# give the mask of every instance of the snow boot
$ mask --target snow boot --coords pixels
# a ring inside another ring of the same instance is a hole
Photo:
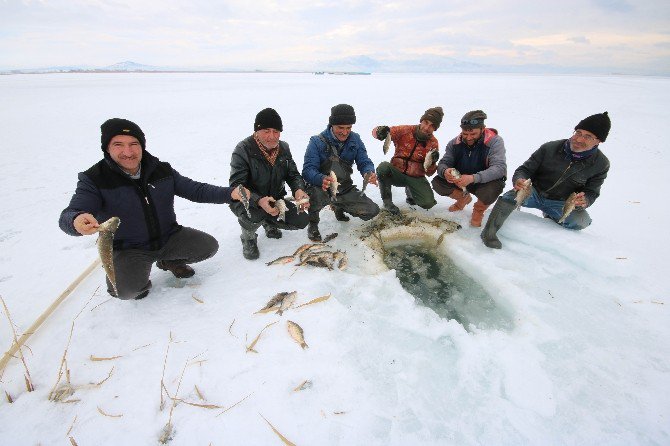
[[[332,206],[335,214],[335,217],[337,221],[346,222],[350,221],[349,217],[345,215],[344,211],[339,207]]]
[[[240,238],[242,243],[243,249],[243,255],[246,259],[250,260],[254,260],[259,258],[259,250],[257,244],[257,234],[254,232],[243,230]]]
[[[311,241],[318,242],[320,242],[322,239],[318,226],[318,222],[316,222],[310,221],[308,227],[308,232],[307,230],[308,237]]]
[[[486,210],[489,206],[478,200],[474,203],[473,210],[470,222],[470,225],[474,227],[481,227],[483,217]]]
[[[502,249],[502,244],[496,234],[515,207],[515,203],[499,198],[498,198],[483,230],[480,236],[483,242],[487,247],[495,249]]]
[[[156,266],[160,269],[166,271],[170,271],[175,277],[180,278],[187,278],[192,277],[196,272],[182,260],[160,260],[156,262]]]
[[[416,205],[416,202],[413,197],[410,189],[408,188],[410,187],[405,187],[406,199],[406,203],[413,206]]]
[[[278,239],[282,238],[282,233],[280,229],[276,226],[264,221],[262,224],[267,238]]]
[[[390,183],[388,178],[382,178],[378,177],[378,184],[383,204],[385,209],[391,213],[396,215],[400,213],[399,209],[392,201],[391,183]]]
[[[464,192],[459,189],[455,189],[449,196],[457,201],[448,208],[448,212],[453,212],[463,210],[466,205],[472,201],[472,195],[468,192]]]

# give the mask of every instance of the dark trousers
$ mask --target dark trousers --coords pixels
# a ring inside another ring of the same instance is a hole
[[[248,217],[242,203],[235,202],[229,206],[231,210],[237,217],[240,225],[243,231],[243,236],[245,231],[249,234],[254,233],[263,224],[267,224],[271,226],[275,226],[281,229],[292,230],[304,229],[308,224],[309,218],[306,212],[298,213],[297,208],[292,202],[286,202],[287,208],[284,221],[278,220],[278,216],[272,216],[259,207],[251,206],[250,209],[251,218]]]
[[[497,198],[501,193],[504,188],[505,183],[504,179],[498,179],[487,183],[472,183],[466,187],[466,190],[477,197],[482,203],[488,206],[495,202]],[[443,177],[435,176],[432,181],[432,186],[436,193],[442,196],[450,196],[456,189],[460,190],[460,188],[454,184],[446,181]]]
[[[315,223],[320,222],[319,212],[326,206],[330,204],[335,208],[366,221],[375,217],[380,211],[379,206],[368,197],[360,192],[355,186],[345,194],[338,194],[335,201],[331,201],[330,195],[319,187],[309,186],[307,192],[310,196],[309,221]]]
[[[115,250],[113,257],[118,298],[123,299],[133,299],[143,292],[151,289],[150,273],[153,263],[160,260],[181,261],[188,263],[196,263],[211,257],[217,252],[219,246],[217,240],[207,233],[188,227],[182,227],[179,231],[173,234],[162,248],[154,251],[137,249]],[[108,292],[112,290],[109,280],[107,280]]]

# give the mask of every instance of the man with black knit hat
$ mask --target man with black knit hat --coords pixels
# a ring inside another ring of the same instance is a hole
[[[273,108],[265,108],[257,114],[254,123],[254,133],[237,144],[231,157],[230,186],[243,185],[251,191],[249,213],[241,203],[234,203],[230,208],[237,217],[242,230],[241,238],[244,258],[251,260],[257,259],[259,255],[256,230],[263,224],[267,238],[278,238],[282,236],[280,229],[294,230],[306,228],[309,219],[305,212],[309,207],[309,197],[304,190],[305,185],[293,159],[287,143],[279,139],[284,127],[281,118]],[[280,215],[281,201],[286,195],[285,182],[289,186],[296,202],[307,198],[307,202],[296,207],[292,202],[285,201],[286,211]]]
[[[310,200],[308,238],[313,241],[321,241],[321,236],[318,226],[320,220],[319,213],[326,205],[330,204],[338,221],[348,221],[349,217],[344,212],[367,221],[379,213],[379,206],[356,188],[351,177],[354,162],[359,172],[368,183],[377,184],[374,164],[367,155],[366,148],[359,135],[351,130],[356,121],[355,109],[349,104],[340,104],[331,108],[331,113],[328,126],[321,133],[310,138],[304,157],[302,175],[308,185]],[[335,196],[328,193],[332,180],[331,171],[335,173],[339,184]]]
[[[377,126],[372,131],[372,136],[383,141],[389,135],[395,146],[395,151],[390,163],[382,161],[377,168],[377,174],[381,196],[385,209],[394,214],[400,213],[399,209],[392,201],[391,186],[398,186],[405,187],[408,203],[417,205],[425,209],[433,207],[436,203],[433,192],[426,178],[434,174],[437,168],[436,163],[439,158],[439,144],[433,134],[440,126],[444,114],[441,107],[429,108],[421,117],[419,125],[404,125],[391,127],[385,126]],[[423,165],[429,166],[426,170]]]
[[[607,175],[610,165],[609,161],[599,148],[600,142],[605,142],[611,127],[611,122],[607,112],[592,115],[579,122],[575,127],[573,135],[569,138],[545,143],[525,162],[514,172],[513,179],[514,188],[499,197],[481,234],[481,238],[487,247],[499,249],[503,246],[496,234],[516,205],[515,199],[517,191],[524,189],[526,180],[531,179],[530,194],[519,206],[541,209],[545,217],[557,222],[566,229],[581,230],[590,225],[592,220],[585,209],[593,204],[600,194],[600,189]],[[575,209],[562,221],[564,203],[574,191],[575,195]]]
[[[152,265],[155,261],[159,269],[171,271],[178,278],[191,277],[195,272],[189,265],[212,257],[218,251],[218,242],[210,235],[192,228],[182,226],[177,223],[174,208],[174,195],[196,202],[209,203],[229,203],[240,199],[238,192],[229,187],[223,187],[197,182],[181,175],[166,162],[161,161],[146,151],[146,137],[138,125],[125,119],[112,118],[101,125],[101,147],[105,158],[80,175],[77,187],[68,207],[62,211],[59,222],[60,229],[71,235],[90,235],[96,233],[100,223],[112,217],[119,217],[121,223],[115,234],[113,259],[117,294],[108,279],[108,292],[119,299],[141,299],[147,295],[151,287],[149,277]]]
[[[459,211],[472,201],[471,193],[478,198],[473,207],[470,223],[472,227],[480,227],[485,210],[493,203],[504,188],[506,169],[505,147],[503,139],[499,136],[496,129],[486,127],[485,122],[487,115],[481,110],[474,110],[465,114],[461,119],[461,133],[447,144],[444,155],[438,164],[437,174],[432,181],[433,188],[439,195],[448,196],[456,201],[447,209],[451,212]],[[455,177],[453,168],[459,173]]]

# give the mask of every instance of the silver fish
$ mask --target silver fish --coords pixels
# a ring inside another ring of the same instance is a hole
[[[297,296],[297,291],[293,291],[293,292],[287,294],[280,304],[280,308],[277,310],[276,314],[282,315],[284,311],[285,311],[291,307],[295,301]]]
[[[337,262],[337,265],[338,269],[343,270],[347,268],[348,264],[348,258],[345,252],[339,250],[334,253],[333,258],[334,262]]]
[[[360,193],[361,197],[364,193],[366,188],[369,183],[371,176],[372,178],[373,172],[366,172],[364,175],[363,184],[362,189]]]
[[[325,244],[326,243],[332,240],[338,236],[338,233],[331,233],[323,238],[321,243]]]
[[[303,252],[305,252],[316,249],[322,248],[325,245],[321,242],[317,243],[310,243],[301,245],[293,254],[292,257],[301,256]]]
[[[451,175],[452,176],[456,179],[462,178],[461,177],[461,173],[455,168],[449,168],[448,170]],[[466,188],[464,187],[461,188],[463,192],[467,192]]]
[[[383,153],[386,154],[388,153],[390,147],[391,137],[390,132],[388,133],[384,141],[383,148]]]
[[[532,183],[531,178],[524,180],[522,188],[517,191],[515,199],[516,203],[516,209],[519,209],[524,202],[530,196],[532,192]]]
[[[267,266],[284,264],[291,263],[295,260],[295,256],[283,256],[271,261],[266,263]]]
[[[289,201],[294,202],[297,208],[298,213],[305,212],[306,212],[304,205],[310,201],[310,197],[306,196],[298,200],[291,196],[286,196],[285,198],[284,196],[284,201]]]
[[[271,203],[271,206],[278,209],[279,210],[278,219],[278,220],[283,221],[285,221],[285,214],[287,210],[287,207],[285,202],[282,198]]]
[[[115,295],[119,295],[116,286],[115,271],[113,261],[113,243],[114,235],[120,223],[120,219],[117,217],[112,217],[98,226],[97,230],[99,234],[97,242],[97,246],[101,261],[107,276],[107,277],[112,285]]]
[[[423,165],[425,171],[427,171],[433,163],[433,160],[432,153],[436,152],[436,149],[430,149],[426,154]]]
[[[561,217],[558,221],[559,224],[563,223],[565,220],[571,213],[575,208],[575,204],[577,196],[577,192],[572,192],[568,198],[565,202],[563,208],[563,212]]]
[[[281,304],[286,297],[293,293],[298,293],[295,291],[291,292],[280,292],[274,295],[260,311],[262,311],[267,310],[276,306],[281,305]]]
[[[303,349],[309,348],[304,339],[304,332],[302,328],[296,323],[292,321],[288,320],[287,323],[287,328],[290,335]]]
[[[308,254],[297,266],[311,265],[311,266],[328,268],[328,269],[332,270],[334,261],[334,253],[330,251],[321,251]]]
[[[319,251],[317,250],[324,249],[330,247],[329,245],[318,244],[314,244],[300,253],[299,258],[299,259],[302,264],[297,266],[302,266],[303,262],[311,255],[325,252],[329,252],[327,251]]]
[[[249,208],[249,199],[243,186],[241,185],[242,184],[238,185],[237,190],[240,196],[240,200],[242,203],[249,219],[251,216]]]
[[[337,196],[339,184],[337,177],[334,171],[333,172],[331,169],[330,176],[332,180],[330,183],[329,188],[332,200],[335,201],[337,200]]]

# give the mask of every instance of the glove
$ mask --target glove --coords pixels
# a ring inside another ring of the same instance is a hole
[[[376,135],[377,139],[382,140],[384,140],[388,135],[390,131],[390,127],[386,126],[378,126],[376,129]]]
[[[437,162],[439,158],[439,154],[438,151],[433,151],[431,154],[432,159],[432,163],[436,163]]]

